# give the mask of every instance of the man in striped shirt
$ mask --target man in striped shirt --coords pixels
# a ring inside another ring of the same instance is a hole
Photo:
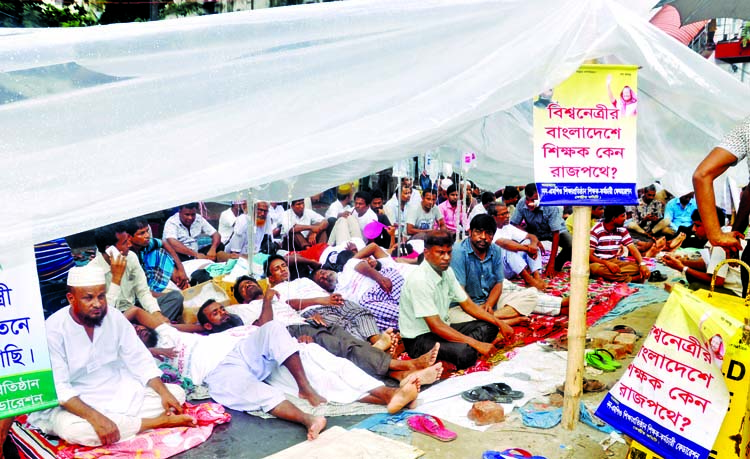
[[[590,276],[599,277],[605,280],[617,282],[642,282],[649,278],[649,271],[642,257],[630,235],[624,225],[627,215],[623,205],[612,205],[605,208],[603,221],[596,224],[590,231]],[[636,262],[621,260],[617,257],[624,252],[625,247]]]

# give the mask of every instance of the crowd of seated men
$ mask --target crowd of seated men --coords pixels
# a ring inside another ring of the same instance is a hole
[[[359,401],[386,405],[390,413],[413,405],[422,386],[435,383],[442,374],[444,362],[464,370],[513,340],[513,326],[527,323],[529,314],[567,315],[568,299],[546,294],[548,280],[570,260],[572,215],[565,222],[561,207],[540,206],[536,185],[507,186],[493,193],[452,177],[426,183],[418,190],[409,179],[401,179],[393,195],[354,189],[350,184],[336,187],[333,202],[319,213],[304,198],[285,203],[235,201],[220,215],[218,232],[195,203],[183,204],[164,223],[161,238],[155,238],[147,219],[136,218],[95,230],[96,255],[85,267],[72,267],[68,259],[50,266],[67,268],[66,297],[68,305],[48,316],[47,336],[60,406],[31,415],[29,421],[45,432],[82,445],[108,444],[158,426],[193,425],[195,421],[181,412],[185,394],[179,387],[162,384],[153,358],[167,359],[196,384],[206,384],[212,399],[236,410],[261,410],[304,426],[311,440],[327,425],[324,417],[310,415],[286,399],[285,394],[297,396],[313,405]],[[647,187],[634,210],[619,206],[593,208],[589,239],[592,276],[623,282],[644,282],[651,275],[643,259],[686,243],[706,244],[692,195],[676,197],[665,206],[656,204],[654,187]],[[241,275],[234,280],[232,305],[208,299],[197,311],[197,323],[183,323],[183,291],[190,286],[190,262],[221,263],[250,255],[262,266],[262,275]],[[688,273],[700,267],[667,254],[664,259]],[[724,276],[731,290],[738,282],[729,274]],[[405,351],[411,360],[398,360],[395,354]],[[396,387],[382,383],[387,378],[397,381]]]

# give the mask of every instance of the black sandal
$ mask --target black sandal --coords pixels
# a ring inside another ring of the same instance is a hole
[[[662,282],[668,280],[668,277],[660,272],[659,270],[654,270],[650,275],[648,279],[649,282]]]
[[[514,390],[513,391],[512,387],[505,383],[500,382],[498,383],[492,383],[481,387],[491,393],[496,392],[498,395],[510,397],[512,400],[516,400],[520,399],[524,397],[524,393],[520,391]]]

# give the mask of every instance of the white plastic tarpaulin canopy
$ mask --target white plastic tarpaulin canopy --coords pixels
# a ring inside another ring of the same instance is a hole
[[[2,243],[15,243],[19,232],[32,231],[34,241],[43,241],[182,203],[252,188],[258,195],[283,200],[307,195],[393,165],[394,160],[433,150],[449,162],[468,149],[478,152],[479,165],[469,176],[489,188],[532,181],[530,97],[566,79],[586,59],[639,65],[639,179],[643,186],[657,177],[667,186],[689,180],[693,169],[728,128],[748,114],[750,91],[721,70],[652,26],[637,14],[611,0],[368,0],[356,0],[175,20],[74,29],[7,30],[0,35],[0,78],[43,82],[73,64],[108,77],[107,82],[83,87],[73,85],[0,106],[0,182],[5,220]],[[735,170],[743,183],[747,173]]]

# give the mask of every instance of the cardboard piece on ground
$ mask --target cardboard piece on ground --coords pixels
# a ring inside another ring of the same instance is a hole
[[[383,457],[385,451],[390,459],[413,459],[423,456],[424,452],[410,445],[393,440],[362,429],[355,429],[348,431],[341,427],[336,426],[322,432],[318,439],[311,441],[306,441],[286,449],[268,457],[268,459],[297,459],[301,457],[308,459],[327,459],[335,457]]]

